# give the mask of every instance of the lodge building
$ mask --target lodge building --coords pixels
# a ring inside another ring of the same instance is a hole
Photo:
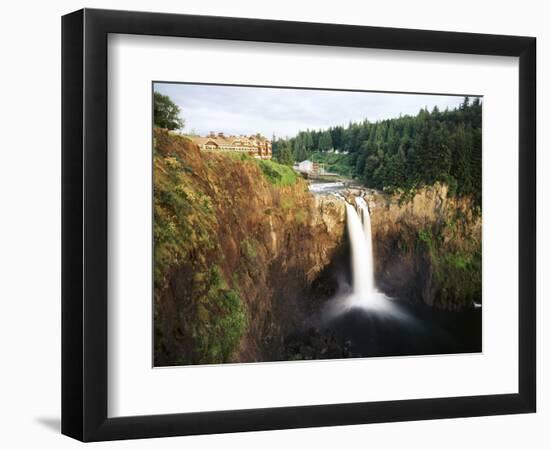
[[[193,142],[198,145],[199,149],[203,151],[220,151],[241,152],[260,159],[271,159],[272,153],[271,141],[259,134],[247,136],[243,135],[239,136],[227,136],[222,133],[218,133],[210,132],[207,136],[203,137],[199,136],[192,137]]]

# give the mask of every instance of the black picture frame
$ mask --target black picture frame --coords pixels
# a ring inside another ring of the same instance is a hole
[[[531,37],[462,33],[234,18],[84,9],[62,17],[62,433],[83,441],[93,441],[354,424],[535,412],[536,406],[536,93],[536,39]],[[110,33],[249,41],[506,56],[519,57],[519,284],[518,298],[519,318],[519,393],[473,396],[288,407],[108,418],[107,413],[108,384],[107,377],[107,197],[107,38]]]

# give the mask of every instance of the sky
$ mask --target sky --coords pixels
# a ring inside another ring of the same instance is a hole
[[[451,109],[459,105],[463,100],[462,96],[412,94],[378,93],[371,92],[295,89],[165,83],[155,83],[154,90],[169,96],[181,109],[181,116],[185,121],[184,132],[205,135],[211,131],[223,132],[227,135],[247,135],[260,133],[268,137],[293,137],[300,131],[308,129],[324,129],[329,127],[367,120],[373,122],[385,119],[417,114],[421,108],[426,107],[430,110],[437,105],[440,110]]]

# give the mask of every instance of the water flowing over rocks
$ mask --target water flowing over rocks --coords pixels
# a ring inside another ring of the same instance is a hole
[[[407,193],[402,192],[391,194],[371,189],[353,187],[338,191],[337,195],[345,205],[354,205],[360,214],[364,214],[357,199],[363,199],[368,205],[371,222],[375,285],[388,296],[414,303],[420,303],[449,311],[457,311],[481,305],[481,214],[472,197],[454,197],[448,195],[448,187],[442,183]]]

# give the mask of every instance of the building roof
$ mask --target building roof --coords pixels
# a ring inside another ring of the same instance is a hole
[[[267,143],[271,142],[263,136],[234,136],[232,135],[228,136],[218,133],[218,134],[206,136],[195,136],[191,139],[197,144],[201,145],[205,145],[209,142],[212,142],[219,146],[226,146],[237,145],[254,147],[260,144]]]

